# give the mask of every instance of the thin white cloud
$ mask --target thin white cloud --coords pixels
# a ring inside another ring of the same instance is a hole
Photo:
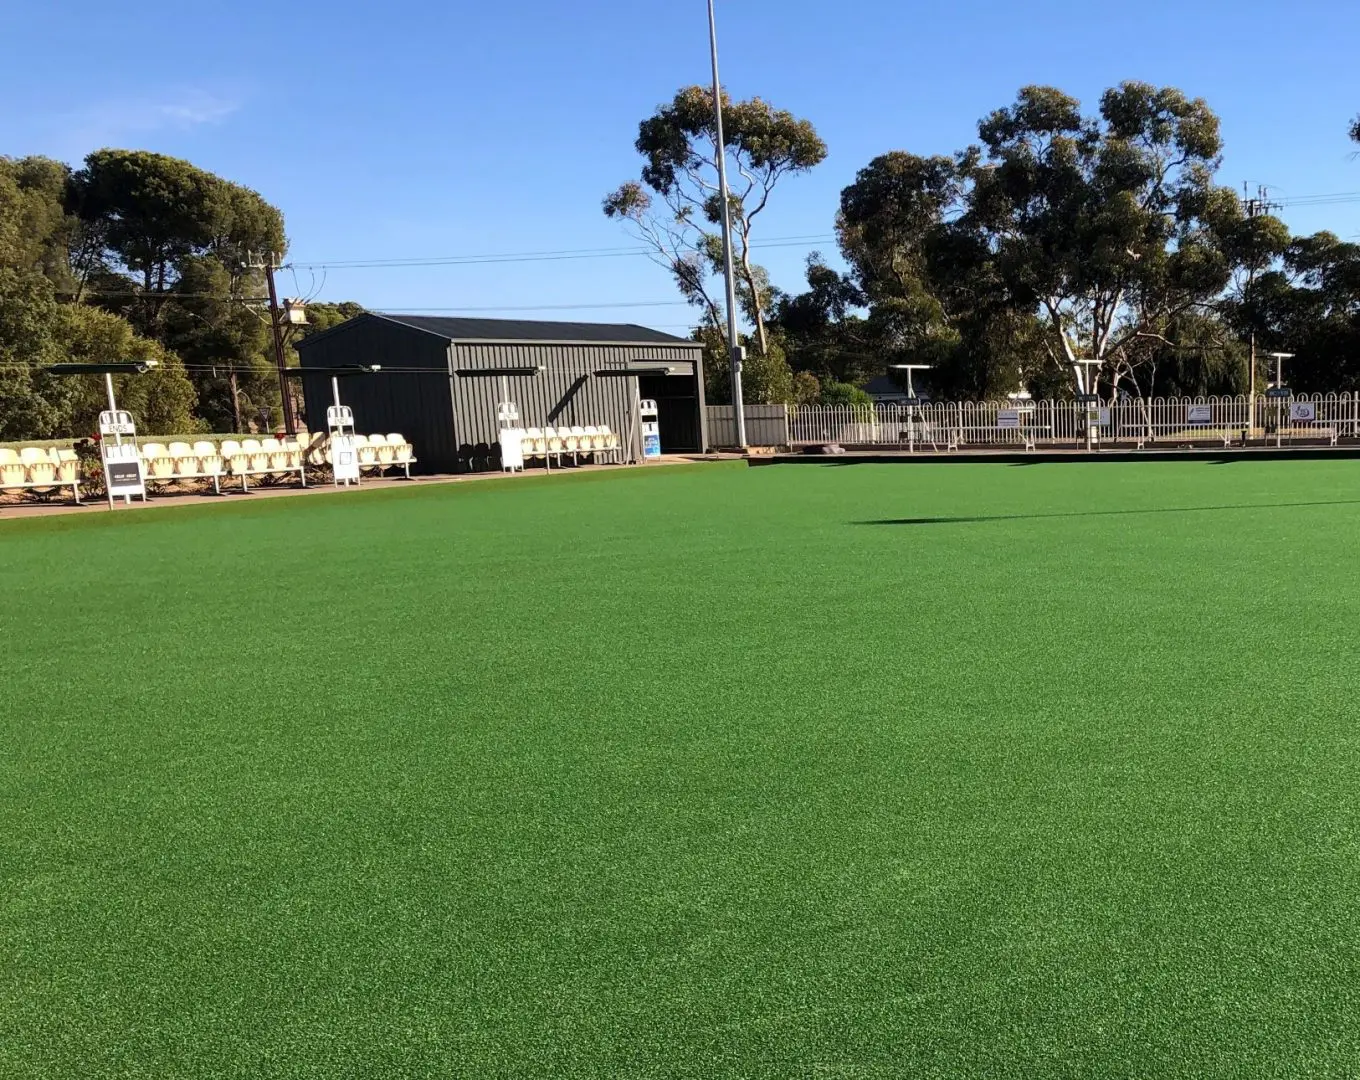
[[[134,96],[110,98],[51,117],[47,125],[50,133],[68,153],[81,155],[98,147],[123,144],[132,139],[159,133],[183,133],[202,127],[220,124],[241,109],[241,98],[192,89],[152,96]]]

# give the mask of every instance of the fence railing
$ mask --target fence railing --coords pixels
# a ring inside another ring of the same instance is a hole
[[[1245,440],[1310,441],[1360,437],[1360,394],[1328,394],[1285,397],[1219,397],[1127,399],[1087,404],[1065,401],[930,402],[912,406],[896,404],[788,407],[788,445],[831,443],[929,450],[977,447],[1085,446],[1089,423],[1093,443],[1124,445],[1207,442],[1239,443]],[[748,442],[756,444],[748,421]]]

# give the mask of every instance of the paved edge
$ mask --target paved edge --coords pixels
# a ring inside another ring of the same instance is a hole
[[[1058,451],[975,451],[951,453],[880,451],[847,451],[841,454],[785,453],[747,459],[750,466],[794,464],[815,465],[982,463],[1007,464],[1070,463],[1107,463],[1193,461],[1226,463],[1251,460],[1360,459],[1360,446],[1328,447],[1308,447],[1278,448],[1152,450]]]

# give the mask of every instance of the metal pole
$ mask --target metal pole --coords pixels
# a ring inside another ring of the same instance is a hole
[[[111,372],[106,372],[105,377],[107,400],[108,406],[115,429],[115,445],[121,447],[121,435],[118,429],[116,414],[116,403]],[[106,449],[101,448],[101,455],[104,460],[104,466],[107,498],[110,510],[114,508],[114,498],[108,478],[107,454]],[[126,501],[130,504],[130,495]]]
[[[106,371],[105,376],[108,407],[110,412],[116,412],[116,403],[113,385],[112,374]],[[121,445],[121,435],[115,430],[115,439],[117,445]]]
[[[744,451],[747,447],[742,386],[742,364],[739,351],[731,221],[731,212],[727,179],[715,15],[713,0],[708,0],[708,10],[715,118],[716,152],[720,194],[725,288],[727,312],[727,334],[731,367],[731,382],[738,448]]]
[[[286,434],[293,437],[297,432],[297,425],[292,407],[291,394],[287,379],[281,321],[275,282],[273,256],[269,255],[265,268],[268,290],[272,339],[281,396],[282,417]]]
[[[909,452],[914,454],[915,432],[915,399],[913,377],[913,370],[910,366],[907,368],[908,394],[909,401],[908,416]]]
[[[1248,441],[1254,434],[1255,427],[1254,418],[1254,409],[1256,362],[1256,333],[1253,325],[1250,336],[1249,373],[1248,416]],[[1248,286],[1250,289],[1250,280]]]
[[[332,376],[333,403],[338,408],[340,407],[341,403],[340,399],[338,377]]]

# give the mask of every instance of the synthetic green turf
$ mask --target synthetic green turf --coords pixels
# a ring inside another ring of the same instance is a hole
[[[0,1077],[1339,1077],[1360,1074],[1360,654],[1360,461],[1113,464],[699,467],[215,505],[0,525]]]

